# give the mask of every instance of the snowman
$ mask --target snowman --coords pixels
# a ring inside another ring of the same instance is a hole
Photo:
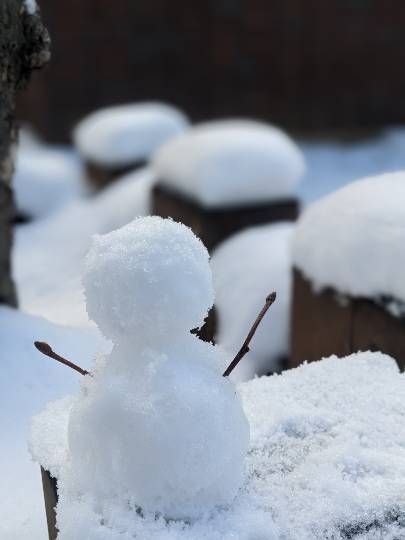
[[[219,348],[198,339],[190,330],[201,326],[213,302],[213,286],[208,253],[200,240],[185,225],[155,217],[137,218],[119,230],[95,238],[87,258],[83,282],[89,316],[113,345],[111,354],[97,360],[92,376],[84,377],[81,392],[70,414],[68,431],[70,476],[76,489],[102,506],[111,499],[124,501],[139,512],[162,515],[167,519],[194,520],[216,508],[225,507],[231,503],[242,483],[245,456],[249,441],[249,428],[239,396],[231,380],[221,375],[228,361]]]

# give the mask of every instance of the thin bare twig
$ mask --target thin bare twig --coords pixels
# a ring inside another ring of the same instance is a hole
[[[249,345],[258,327],[266,313],[270,307],[274,302],[276,298],[276,292],[273,292],[267,296],[265,304],[252,326],[250,330],[246,339],[241,348],[227,368],[223,374],[224,377],[229,376],[234,369],[245,355],[249,352]]]
[[[83,369],[77,365],[70,361],[64,358],[53,351],[49,344],[45,343],[46,342],[35,341],[33,346],[43,354],[75,370],[84,376],[87,375],[91,375],[91,373]]]

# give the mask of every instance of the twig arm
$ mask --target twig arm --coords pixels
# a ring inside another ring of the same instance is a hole
[[[243,357],[249,352],[249,345],[258,327],[266,313],[270,307],[274,302],[276,298],[276,292],[273,292],[266,297],[266,302],[252,326],[241,348],[227,368],[222,375],[225,377],[230,375],[230,374],[238,364]]]
[[[78,372],[83,376],[87,375],[91,375],[91,373],[83,369],[79,366],[68,360],[59,355],[53,351],[49,344],[45,343],[46,342],[35,341],[33,346],[43,354],[69,367]]]

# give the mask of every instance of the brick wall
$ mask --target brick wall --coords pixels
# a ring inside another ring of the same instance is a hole
[[[310,130],[330,128],[373,127],[388,123],[405,121],[405,4],[402,0],[387,2],[379,0],[64,0],[40,0],[44,18],[53,38],[53,62],[20,102],[20,116],[33,122],[50,139],[65,139],[75,121],[90,110],[107,104],[145,99],[164,99],[185,109],[195,119],[234,114],[263,117],[290,128]]]

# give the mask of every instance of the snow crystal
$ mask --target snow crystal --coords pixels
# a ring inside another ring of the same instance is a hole
[[[344,294],[366,298],[391,297],[399,301],[405,302],[405,284],[401,261],[404,246],[405,230],[404,205],[405,197],[405,172],[397,172],[360,180],[343,188],[308,207],[299,220],[293,242],[293,262],[313,284],[316,290],[329,286]]]
[[[185,332],[202,325],[204,319],[213,302],[213,288],[208,252],[199,239],[184,225],[157,217],[148,217],[135,220],[126,226],[107,235],[95,237],[92,248],[88,254],[84,282],[89,317],[97,324],[106,337],[113,339],[124,339],[128,336],[141,336],[144,341],[154,342],[158,339],[170,339],[172,333]]]
[[[60,540],[75,540],[82,537],[93,540],[129,540],[135,538],[147,538],[151,540],[282,540],[320,540],[331,539],[396,540],[405,534],[405,426],[405,382],[394,361],[382,353],[356,353],[344,359],[334,357],[302,366],[279,375],[254,379],[240,386],[244,407],[250,423],[251,437],[243,486],[238,495],[228,507],[206,513],[193,522],[167,520],[112,497],[103,503],[85,494],[72,490],[68,480],[71,472],[66,463],[61,464],[59,482],[58,524],[60,528]],[[107,422],[105,439],[99,449],[102,453],[104,444],[111,445],[109,408],[107,403],[100,424]],[[145,416],[150,415],[152,422],[156,422],[150,408],[152,401],[145,387]],[[49,425],[56,431],[66,432],[66,419],[63,415],[60,425],[52,419]],[[125,408],[123,412],[123,431],[130,415]],[[119,468],[120,454],[110,458]],[[165,473],[164,463],[158,466],[156,474]],[[136,401],[134,392],[129,403],[133,406]],[[150,443],[148,439],[139,443],[141,447]],[[56,432],[54,440],[64,440]],[[193,432],[197,437],[198,429],[193,425]]]
[[[184,114],[174,107],[161,103],[146,102],[133,104],[115,106],[99,110],[84,118],[75,129],[73,135],[75,145],[84,158],[99,165],[110,167],[126,166],[140,160],[147,160],[158,147],[172,137],[184,131],[188,126],[188,121]]]
[[[289,331],[291,271],[290,250],[290,242],[294,226],[286,223],[251,228],[236,234],[219,246],[212,256],[211,265],[213,272],[219,328],[216,341],[233,355],[238,351],[264,303],[266,296],[273,291],[277,291],[277,300],[266,315],[258,329],[251,344],[249,354],[234,371],[232,377],[238,380],[250,379],[254,374],[265,374],[280,367],[279,360],[288,356],[289,348]]]
[[[160,182],[198,201],[206,207],[225,206],[239,204],[244,205],[294,196],[298,182],[305,170],[304,159],[299,149],[285,133],[272,126],[249,120],[226,120],[201,124],[168,142],[159,149],[153,159],[153,167]]]

